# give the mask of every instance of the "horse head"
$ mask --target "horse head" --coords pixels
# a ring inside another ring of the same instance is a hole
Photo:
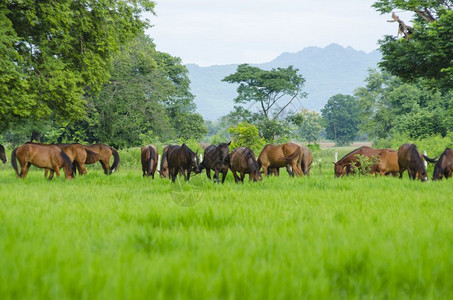
[[[346,166],[337,162],[335,163],[334,164],[334,172],[336,177],[342,177],[347,174]]]
[[[193,172],[194,170],[195,174],[197,174],[201,173],[200,163],[199,162],[198,151],[195,153],[189,149],[190,150],[191,162],[193,168]]]
[[[5,148],[1,145],[0,146],[0,158],[4,164],[5,162],[6,164],[7,160],[5,152]]]

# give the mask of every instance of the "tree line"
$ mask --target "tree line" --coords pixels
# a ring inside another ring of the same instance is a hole
[[[143,32],[151,23],[140,16],[145,12],[154,13],[155,3],[149,0],[121,1],[65,1],[0,1],[0,90],[0,133],[3,140],[17,145],[29,139],[32,131],[40,133],[42,141],[58,143],[71,142],[104,142],[120,148],[138,146],[149,143],[189,140],[225,141],[231,135],[256,144],[284,142],[291,138],[312,143],[321,137],[333,140],[339,145],[345,145],[357,138],[380,140],[390,139],[402,133],[411,138],[420,138],[436,135],[445,136],[453,131],[452,109],[453,55],[451,36],[453,29],[453,3],[449,1],[412,1],[380,0],[373,4],[374,9],[385,14],[397,9],[414,11],[413,25],[403,38],[388,35],[379,41],[383,57],[378,69],[370,70],[363,87],[357,88],[353,95],[332,95],[320,113],[299,108],[308,94],[303,89],[305,79],[298,69],[292,67],[263,70],[247,64],[239,65],[236,72],[225,77],[222,81],[238,85],[234,109],[217,122],[205,121],[195,110],[188,72],[181,59],[156,50],[153,40]]]

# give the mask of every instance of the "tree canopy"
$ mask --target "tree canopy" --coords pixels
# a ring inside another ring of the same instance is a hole
[[[0,130],[4,130],[13,122],[25,119],[34,119],[43,120],[51,118],[62,121],[78,120],[85,116],[85,94],[99,91],[104,83],[108,80],[111,59],[121,46],[131,40],[148,26],[148,22],[139,17],[143,11],[153,12],[154,1],[146,0],[130,0],[126,1],[112,0],[95,0],[30,1],[10,1],[2,0],[0,4],[0,73],[0,115],[1,121]]]
[[[255,102],[259,104],[261,114],[268,119],[272,118],[277,119],[282,113],[295,99],[307,96],[302,90],[305,80],[298,72],[299,70],[290,66],[286,68],[280,68],[269,70],[263,70],[257,67],[254,67],[247,64],[238,65],[236,72],[225,77],[222,81],[239,84],[237,89],[238,95],[235,99],[235,103],[242,103]]]
[[[405,39],[399,39],[393,36],[387,36],[380,41],[380,49],[383,55],[380,67],[394,75],[408,81],[414,82],[418,79],[427,79],[430,86],[446,90],[453,88],[453,44],[452,40],[453,32],[453,1],[447,0],[413,0],[409,1],[391,0],[382,0],[374,2],[373,6],[376,10],[382,13],[389,13],[393,10],[400,9],[414,12],[413,28],[410,35]]]

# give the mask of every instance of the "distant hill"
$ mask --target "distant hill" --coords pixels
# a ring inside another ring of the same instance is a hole
[[[314,47],[308,47],[296,53],[284,53],[267,63],[253,65],[263,69],[268,69],[293,65],[306,80],[303,90],[308,93],[308,97],[302,100],[302,106],[311,110],[320,111],[330,97],[338,93],[347,94],[352,94],[357,87],[364,85],[364,80],[367,76],[367,69],[376,67],[381,58],[380,53],[376,50],[370,53],[356,50],[350,47],[345,48],[336,44],[332,44],[324,48]],[[233,100],[237,95],[236,90],[237,86],[220,81],[226,76],[235,72],[238,65],[219,65],[203,67],[193,64],[187,64],[191,81],[191,89],[196,98],[197,111],[202,114],[205,119],[215,120],[231,111],[234,104]]]

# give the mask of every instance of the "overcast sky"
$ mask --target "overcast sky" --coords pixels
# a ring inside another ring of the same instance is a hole
[[[297,52],[308,46],[318,46],[322,47],[335,43],[368,52],[378,48],[377,41],[386,34],[397,35],[397,23],[389,23],[385,20],[391,19],[390,15],[381,15],[371,7],[374,0],[178,0],[157,0],[156,10],[157,16],[148,17],[154,26],[146,32],[153,38],[159,50],[182,58],[184,64],[193,63],[203,66],[236,63],[259,63],[268,62],[284,52]],[[400,16],[404,16],[407,24],[411,15],[398,12]]]

